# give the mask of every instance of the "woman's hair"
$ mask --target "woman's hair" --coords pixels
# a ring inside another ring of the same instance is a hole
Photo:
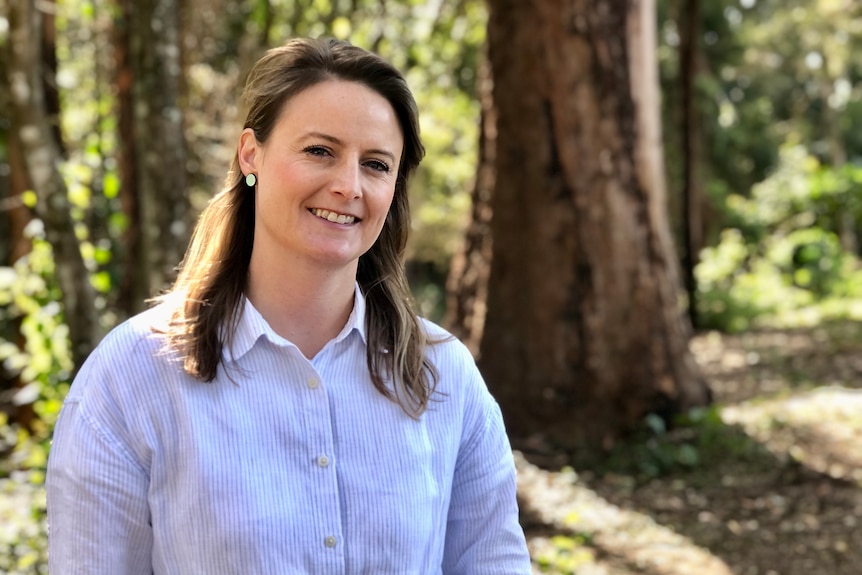
[[[366,300],[367,362],[373,384],[382,394],[396,402],[411,416],[418,417],[424,411],[436,385],[437,375],[424,353],[428,341],[415,312],[402,263],[410,225],[407,186],[409,176],[425,154],[419,135],[418,109],[404,78],[394,67],[379,56],[345,42],[331,39],[296,39],[268,51],[252,68],[242,97],[249,110],[244,127],[252,129],[258,141],[265,144],[287,101],[302,91],[327,80],[355,81],[379,93],[391,104],[399,122],[404,142],[394,197],[380,235],[370,250],[359,258],[357,280]],[[166,332],[169,347],[181,356],[185,372],[207,383],[215,379],[225,348],[230,349],[235,328],[240,318],[253,244],[255,209],[253,190],[246,185],[235,154],[222,191],[213,197],[199,218],[173,288],[158,300],[179,302]]]

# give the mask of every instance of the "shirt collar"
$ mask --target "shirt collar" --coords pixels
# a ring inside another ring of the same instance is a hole
[[[283,347],[294,345],[276,333],[247,297],[243,296],[241,304],[241,314],[234,333],[232,348],[224,350],[225,361],[236,361],[242,358],[257,342],[263,336],[273,344]],[[357,281],[355,285],[353,309],[345,325],[333,341],[337,343],[345,339],[355,330],[367,345],[365,322],[366,305],[364,296]]]

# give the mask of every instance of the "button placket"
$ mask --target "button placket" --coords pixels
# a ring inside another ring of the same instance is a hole
[[[305,452],[307,476],[311,488],[309,504],[319,521],[315,526],[316,535],[320,551],[330,557],[332,561],[343,561],[339,540],[342,534],[342,521],[336,469],[333,414],[331,410],[330,395],[332,391],[326,375],[316,371],[312,365],[297,382],[302,390],[302,415],[305,425],[305,439],[308,451]]]

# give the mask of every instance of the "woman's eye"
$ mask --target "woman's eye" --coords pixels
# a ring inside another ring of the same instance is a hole
[[[382,161],[376,160],[371,160],[365,164],[372,169],[379,172],[385,173],[389,173],[390,169],[388,165]]]
[[[320,156],[326,155],[329,153],[327,149],[321,146],[307,146],[303,151],[311,155]]]

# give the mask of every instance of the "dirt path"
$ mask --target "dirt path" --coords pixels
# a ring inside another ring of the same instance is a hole
[[[536,572],[587,575],[862,575],[862,327],[850,324],[823,329],[724,336],[702,335],[691,345],[717,396],[715,418],[656,437],[618,450],[603,469],[588,472],[562,454],[515,440],[522,511]]]

